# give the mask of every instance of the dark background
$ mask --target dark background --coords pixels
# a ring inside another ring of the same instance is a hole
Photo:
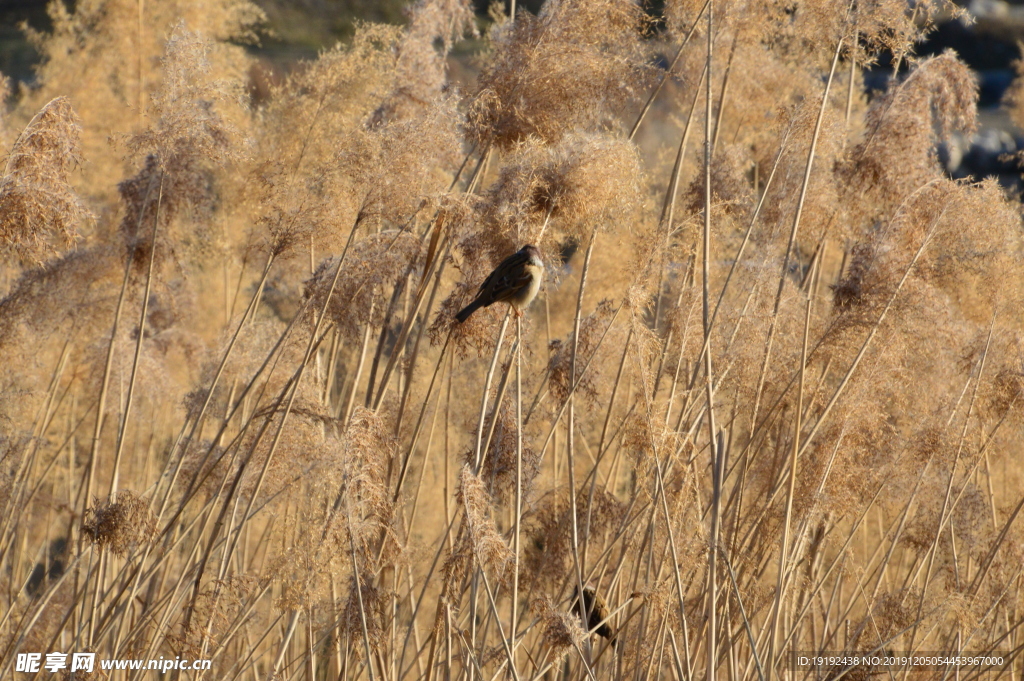
[[[249,49],[276,62],[315,56],[318,50],[350,36],[357,20],[401,23],[405,21],[404,8],[408,0],[254,0],[268,14],[270,34],[261,40],[261,44]],[[918,51],[919,56],[935,55],[950,47],[978,74],[981,87],[981,105],[990,107],[998,104],[1003,92],[1013,77],[1012,62],[1019,57],[1018,40],[1024,40],[1024,0],[1007,2],[1011,15],[992,19],[982,17],[969,27],[957,19],[940,24]],[[52,26],[46,10],[47,0],[0,0],[0,72],[16,81],[32,83],[33,65],[39,58],[19,27],[24,23],[39,31],[48,31]],[[884,56],[867,75],[868,88],[881,89],[891,75],[891,61]],[[517,0],[517,7],[535,12],[543,5],[543,0]],[[481,22],[485,21],[490,0],[473,0]],[[664,0],[649,3],[649,10],[656,15],[660,13]],[[73,8],[76,0],[64,0],[67,7]]]
[[[957,20],[942,22],[917,49],[917,56],[935,55],[952,48],[976,74],[980,85],[981,129],[975,138],[962,141],[959,149],[939,151],[953,177],[999,176],[1004,185],[1019,191],[1023,187],[1016,162],[1004,162],[1007,155],[1024,149],[1024,134],[1013,126],[999,105],[1005,91],[1015,76],[1014,63],[1020,56],[1019,41],[1024,41],[1024,0],[990,0],[984,3],[975,0],[968,6],[975,21],[969,25]],[[314,58],[319,50],[351,35],[357,20],[397,23],[406,21],[404,9],[409,0],[254,0],[268,15],[268,35],[261,38],[260,44],[246,47],[276,72],[287,71],[300,59]],[[32,84],[38,55],[21,30],[22,24],[43,32],[51,29],[46,0],[0,0],[0,73],[18,83]],[[863,74],[868,93],[884,89],[892,76],[892,61],[883,54],[874,66]],[[482,29],[485,24],[490,0],[473,0]],[[536,12],[544,0],[517,0],[518,9]],[[657,16],[664,5],[664,0],[650,0],[648,10]],[[76,0],[64,0],[67,7],[73,8]],[[900,70],[908,68],[905,60]]]

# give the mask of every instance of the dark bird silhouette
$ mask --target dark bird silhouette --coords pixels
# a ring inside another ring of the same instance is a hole
[[[455,316],[458,321],[463,323],[473,312],[482,307],[487,307],[497,302],[507,302],[513,307],[517,315],[522,315],[523,311],[537,295],[543,275],[544,268],[539,249],[531,245],[526,245],[520,250],[502,261],[483,282],[475,299]]]
[[[601,622],[608,618],[610,613],[604,600],[593,587],[585,586],[583,590],[583,607],[581,609],[578,594],[578,587],[574,587],[572,604],[570,608],[574,609],[583,621],[587,623],[586,627],[609,641],[614,649],[615,643],[615,634],[611,628],[609,622]]]

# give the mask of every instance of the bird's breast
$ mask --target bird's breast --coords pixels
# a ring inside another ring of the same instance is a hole
[[[531,303],[537,294],[539,290],[542,278],[543,268],[535,265],[531,263],[526,265],[524,269],[530,274],[530,283],[518,291],[513,300],[514,305],[521,310]]]

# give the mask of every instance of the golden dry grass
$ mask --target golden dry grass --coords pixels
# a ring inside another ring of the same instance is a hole
[[[257,107],[245,95],[248,60],[238,43],[252,38],[262,14],[245,0],[155,2],[79,0],[72,12],[54,3],[54,34],[34,36],[45,58],[36,88],[20,90],[0,119],[6,161],[0,179],[0,678],[13,678],[17,652],[94,651],[102,658],[212,659],[210,672],[174,672],[187,679],[840,679],[840,669],[793,669],[793,651],[999,652],[1002,666],[960,670],[958,678],[1021,678],[1024,614],[1021,467],[1015,462],[1024,413],[1024,268],[1020,205],[993,182],[953,182],[938,166],[937,144],[976,125],[977,84],[953,53],[915,61],[912,44],[947,7],[942,3],[726,0],[668,4],[664,30],[630,0],[550,0],[538,15],[493,10],[476,81],[461,88],[448,81],[449,50],[476,29],[465,0],[418,0],[405,28],[370,24],[281,80]],[[521,321],[496,304],[458,325],[453,317],[496,263],[527,242],[541,248],[548,270],[541,294]],[[908,75],[869,99],[861,93],[860,69],[885,48],[911,65]],[[587,586],[605,600],[616,645],[584,630],[570,599]],[[953,671],[855,668],[844,677],[952,678]]]

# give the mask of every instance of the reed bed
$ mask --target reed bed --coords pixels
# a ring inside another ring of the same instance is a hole
[[[94,652],[103,659],[210,659],[211,671],[171,671],[174,678],[231,680],[652,679],[1019,679],[1024,669],[1022,466],[1014,462],[1024,424],[1022,206],[993,181],[952,181],[939,166],[937,146],[976,125],[977,82],[954,54],[915,59],[914,42],[956,8],[943,3],[723,0],[668,3],[660,13],[626,0],[549,0],[537,14],[495,3],[486,22],[463,0],[418,0],[403,27],[363,23],[353,38],[252,93],[252,60],[240,45],[258,36],[263,14],[247,1],[79,0],[73,10],[52,2],[53,33],[33,36],[43,57],[36,84],[11,93],[0,123],[6,158],[0,182],[0,386],[0,678],[146,679],[151,672],[14,672],[18,652]],[[540,247],[548,268],[540,297],[521,319],[497,304],[459,324],[453,319],[496,263],[526,243]],[[796,651],[998,653],[1003,664],[938,670],[794,666]],[[902,66],[886,90],[865,94],[861,72],[885,51]],[[475,52],[475,76],[457,83],[448,75],[454,49]],[[603,621],[580,617],[572,597],[586,588],[603,599]]]

